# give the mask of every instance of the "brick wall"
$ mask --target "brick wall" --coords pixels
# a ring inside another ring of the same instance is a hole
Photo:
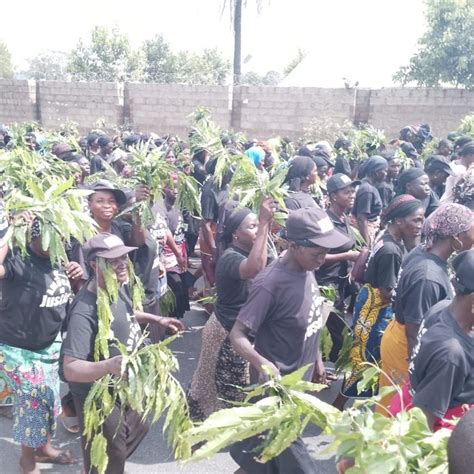
[[[0,123],[7,123],[37,120],[36,101],[36,85],[34,81],[18,80],[0,80]]]
[[[160,133],[172,132],[185,137],[189,129],[189,120],[187,116],[201,105],[209,108],[215,121],[223,128],[230,128],[230,92],[228,86],[192,86],[177,84],[146,84],[128,83],[126,87],[125,95],[128,96],[128,120],[135,129],[147,132],[153,131]]]
[[[189,120],[187,116],[199,106],[205,106],[209,108],[215,121],[222,127],[243,131],[250,137],[265,138],[277,134],[298,138],[313,119],[325,119],[335,122],[351,121],[357,124],[366,122],[385,130],[389,137],[397,136],[399,129],[407,124],[430,123],[436,136],[443,136],[458,126],[460,119],[474,110],[474,92],[454,89],[396,88],[369,90],[240,86],[233,89],[226,86],[191,86],[175,84],[101,83],[46,81],[41,82],[0,80],[0,124],[21,121],[39,120],[46,128],[53,128],[68,120],[77,121],[82,131],[94,128],[98,119],[104,119],[106,128],[130,124],[137,130],[145,132],[172,133],[185,137],[189,128]]]

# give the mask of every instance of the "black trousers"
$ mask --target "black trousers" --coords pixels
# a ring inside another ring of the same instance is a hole
[[[140,415],[128,407],[125,408],[123,416],[121,418],[120,410],[120,406],[117,402],[115,407],[111,414],[104,423],[104,435],[107,441],[107,454],[109,459],[106,474],[122,474],[124,471],[126,459],[131,456],[149,431],[149,423],[141,421]],[[86,473],[97,474],[97,470],[90,467],[90,443],[86,446],[86,439],[81,435],[81,440],[84,462],[84,468]],[[74,396],[74,401],[82,434],[84,430],[84,418],[83,411],[85,399],[79,399]]]

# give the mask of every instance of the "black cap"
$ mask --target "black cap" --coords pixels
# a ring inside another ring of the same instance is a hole
[[[330,249],[338,248],[350,242],[349,237],[337,230],[326,212],[316,207],[306,207],[291,211],[286,223],[286,232],[288,240],[307,247],[318,246]]]
[[[458,290],[463,294],[467,294],[474,293],[474,248],[460,253],[453,259],[452,264],[455,273]]]
[[[346,175],[342,173],[337,173],[332,176],[326,183],[327,191],[329,193],[335,192],[348,186],[352,186],[354,187],[360,184],[362,182],[357,180],[353,181]]]
[[[120,206],[124,205],[127,201],[127,197],[124,191],[118,189],[110,182],[106,180],[99,180],[93,184],[88,188],[94,191],[109,191],[113,193],[118,205]]]
[[[451,167],[449,163],[445,158],[438,155],[436,155],[428,158],[425,164],[425,171],[428,172],[436,171],[438,170],[443,171],[449,175],[455,176],[455,174]]]
[[[100,233],[92,238],[83,245],[83,251],[86,262],[87,261],[95,260],[98,256],[107,259],[112,259],[120,257],[127,254],[132,251],[138,249],[135,247],[125,246],[124,242],[116,235],[108,233]]]
[[[408,142],[403,142],[400,146],[401,149],[407,157],[412,158],[417,158],[419,155],[416,149],[413,144]]]

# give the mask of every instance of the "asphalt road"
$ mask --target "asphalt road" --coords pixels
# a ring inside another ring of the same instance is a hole
[[[238,467],[227,452],[220,453],[209,460],[185,465],[174,461],[161,432],[161,424],[154,425],[147,436],[127,464],[125,472],[129,474],[148,473],[174,473],[205,474],[218,473],[222,474],[233,473]],[[207,319],[205,312],[196,307],[187,314],[184,321],[188,329],[183,338],[174,341],[172,347],[180,362],[181,369],[178,377],[185,388],[188,385],[192,377],[199,355],[201,340],[201,330]],[[18,463],[21,448],[12,441],[12,421],[0,416],[0,474],[15,474],[19,472]],[[317,461],[318,467],[318,474],[332,474],[336,472],[334,458],[329,454],[323,453],[330,441],[328,437],[320,435],[316,427],[310,427],[304,437],[311,453]],[[79,461],[81,458],[79,436],[68,433],[59,422],[54,444],[63,448],[70,448]],[[48,464],[39,464],[43,473],[79,473],[81,469],[81,462],[72,466],[59,466]],[[332,388],[322,391],[319,397],[326,401],[332,401],[335,397],[339,384],[333,384]]]

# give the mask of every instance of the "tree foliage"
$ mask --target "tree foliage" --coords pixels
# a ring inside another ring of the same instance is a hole
[[[409,65],[401,67],[394,76],[394,80],[403,84],[414,82],[421,86],[438,86],[443,83],[466,87],[468,89],[474,89],[474,40],[472,32],[474,31],[474,0],[426,0],[428,30],[419,40],[419,50],[411,59]]]
[[[24,73],[28,79],[43,80],[63,80],[67,79],[67,62],[68,60],[67,53],[58,51],[45,50],[28,60],[28,68]]]
[[[68,66],[68,71],[72,76],[72,78],[77,80],[100,81],[122,81],[139,79],[141,72],[141,60],[140,55],[132,51],[130,45],[128,37],[120,32],[117,26],[110,30],[105,27],[95,26],[92,31],[90,42],[87,43],[80,39],[75,49],[70,52]]]
[[[278,71],[270,70],[266,74],[262,75],[252,71],[247,72],[241,76],[241,84],[244,85],[260,86],[264,85],[269,86],[273,86],[278,85],[281,79],[281,75]]]
[[[14,73],[13,68],[11,55],[7,46],[3,41],[0,41],[0,79],[8,79],[12,78]]]

